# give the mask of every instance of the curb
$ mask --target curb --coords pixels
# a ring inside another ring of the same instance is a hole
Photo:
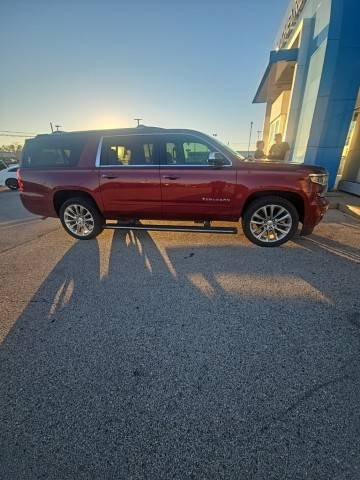
[[[329,199],[330,203],[329,204],[329,210],[337,210],[341,211],[341,212],[351,216],[356,219],[360,220],[360,207],[355,206],[332,201]]]
[[[338,210],[353,217],[354,218],[360,220],[360,207],[357,207],[350,205],[339,204],[338,206]]]
[[[341,211],[341,212],[351,216],[356,219],[360,220],[360,203],[359,199],[350,195],[340,193],[337,191],[333,191],[327,193],[326,197],[329,202],[329,209],[335,209]]]

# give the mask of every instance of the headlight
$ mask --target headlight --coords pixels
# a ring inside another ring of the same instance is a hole
[[[309,174],[309,177],[312,182],[318,184],[322,186],[327,187],[328,183],[328,174]]]

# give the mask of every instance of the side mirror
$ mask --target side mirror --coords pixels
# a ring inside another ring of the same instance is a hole
[[[226,160],[222,153],[218,152],[210,152],[208,158],[208,164],[213,166],[216,167],[220,168],[225,165],[226,161]]]

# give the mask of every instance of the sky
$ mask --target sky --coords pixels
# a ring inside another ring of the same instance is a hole
[[[50,121],[68,131],[135,126],[134,117],[143,117],[142,123],[168,128],[190,128],[210,134],[216,133],[221,140],[240,150],[247,149],[250,121],[254,122],[254,141],[263,124],[264,106],[251,104],[266,65],[289,0],[39,0],[0,0],[1,17],[0,42],[1,73],[0,78],[0,131],[45,133],[50,131]],[[15,142],[23,142],[23,138],[0,136],[0,145]]]

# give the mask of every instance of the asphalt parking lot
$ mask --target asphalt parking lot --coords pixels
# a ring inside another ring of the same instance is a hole
[[[360,479],[360,222],[337,211],[330,211],[311,237],[300,238],[278,249],[264,249],[250,245],[241,232],[236,236],[171,233],[126,233],[106,231],[95,241],[78,242],[65,234],[56,220],[32,217],[21,208],[17,193],[0,193],[0,274],[1,278],[0,367],[0,479],[299,479]]]

